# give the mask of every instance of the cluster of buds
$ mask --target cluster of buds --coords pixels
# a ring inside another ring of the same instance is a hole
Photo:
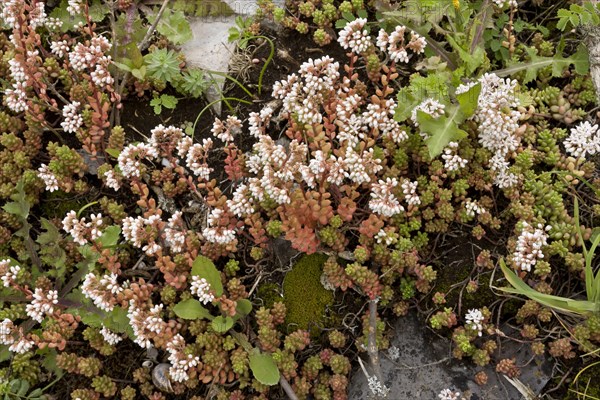
[[[65,217],[62,222],[63,228],[66,232],[72,236],[75,242],[81,245],[87,244],[89,240],[94,241],[98,239],[102,234],[100,229],[103,224],[102,214],[91,214],[90,218],[90,222],[86,222],[86,218],[78,219],[75,211],[70,211]]]

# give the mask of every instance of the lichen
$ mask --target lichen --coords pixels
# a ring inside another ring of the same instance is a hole
[[[319,334],[319,327],[327,325],[326,307],[332,305],[334,297],[333,292],[326,290],[321,283],[321,276],[323,272],[323,266],[328,257],[322,254],[313,254],[305,256],[296,263],[291,271],[286,274],[283,284],[284,298],[284,302],[287,308],[286,324],[292,325],[291,329],[308,329],[313,337]]]

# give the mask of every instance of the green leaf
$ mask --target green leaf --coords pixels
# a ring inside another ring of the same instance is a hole
[[[188,320],[195,320],[201,318],[211,319],[213,318],[209,311],[196,299],[189,299],[180,302],[174,306],[173,311],[178,317]]]
[[[279,371],[271,355],[257,352],[250,353],[249,360],[249,364],[255,378],[261,383],[265,385],[272,386],[278,384],[280,377]]]
[[[177,98],[175,96],[164,94],[163,93],[160,97],[162,105],[166,108],[170,109],[174,109],[176,106],[178,102]]]
[[[430,155],[432,159],[436,157],[443,152],[444,148],[451,142],[460,140],[468,136],[464,130],[458,128],[456,120],[461,122],[465,120],[460,115],[461,112],[459,107],[454,106],[449,109],[449,115],[439,117],[435,119],[431,116],[420,111],[417,112],[417,118],[421,132],[427,133],[430,137],[426,141]]]
[[[105,150],[107,154],[114,158],[118,158],[121,152],[120,150],[112,148],[108,148]]]
[[[575,70],[578,74],[585,75],[589,69],[589,62],[587,50],[582,43],[573,55],[566,57],[557,54],[553,57],[545,57],[537,56],[535,50],[527,47],[526,49],[531,61],[520,63],[509,63],[509,67],[501,70],[494,71],[495,74],[502,77],[511,75],[525,70],[525,75],[523,79],[524,84],[535,80],[540,70],[551,65],[553,78],[562,76],[563,71],[571,65],[573,65]]]
[[[230,317],[228,317],[218,316],[213,319],[212,323],[212,327],[216,332],[223,333],[228,331],[234,324],[234,320]]]
[[[220,272],[216,268],[213,262],[208,258],[199,254],[194,261],[192,266],[191,275],[206,279],[209,284],[211,288],[215,293],[215,296],[218,297],[222,295],[223,289]]]
[[[120,226],[116,225],[112,225],[106,228],[105,228],[103,233],[98,240],[104,249],[110,248],[114,247],[117,243],[120,237],[121,230]]]
[[[503,259],[500,259],[500,267],[507,281],[511,284],[513,288],[499,288],[504,291],[510,293],[523,295],[545,306],[564,313],[573,313],[582,316],[589,315],[598,311],[598,304],[587,300],[573,300],[558,296],[543,294],[533,289],[529,286],[519,277],[512,270],[507,267]]]
[[[256,380],[264,385],[271,386],[277,385],[279,382],[279,371],[271,355],[257,352],[250,353],[250,368]]]
[[[136,79],[140,80],[144,80],[146,71],[146,67],[142,65],[140,68],[133,69],[132,68],[131,73]]]
[[[461,111],[465,118],[465,119],[471,117],[474,113],[476,109],[478,104],[478,100],[481,90],[481,84],[477,83],[466,92],[456,95],[456,98],[460,105]]]
[[[237,301],[236,310],[236,316],[239,315],[240,317],[244,317],[248,315],[249,315],[252,310],[252,304],[249,300],[245,299],[241,299]]]
[[[163,13],[163,14],[157,25],[157,30],[161,35],[165,36],[168,40],[177,45],[182,44],[190,40],[193,36],[190,26],[183,12],[181,11],[177,11],[173,12],[172,10],[167,8]],[[152,15],[148,15],[148,19],[150,23],[154,23],[157,14]]]
[[[342,29],[347,25],[348,21],[344,19],[340,19],[335,22],[335,27],[337,30],[341,30]]]

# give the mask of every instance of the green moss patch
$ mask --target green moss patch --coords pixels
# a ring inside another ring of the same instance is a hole
[[[299,329],[308,329],[312,335],[319,335],[318,326],[326,326],[326,307],[332,304],[334,297],[333,292],[325,289],[321,283],[321,276],[323,272],[323,266],[328,256],[321,254],[314,254],[302,257],[294,266],[290,272],[286,274],[283,284],[284,298],[284,302],[287,308],[286,324],[292,324]]]

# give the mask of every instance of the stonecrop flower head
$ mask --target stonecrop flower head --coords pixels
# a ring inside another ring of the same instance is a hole
[[[2,281],[4,287],[9,287],[16,282],[18,275],[21,270],[21,267],[17,265],[10,266],[11,260],[9,259],[0,260],[0,278]]]
[[[542,224],[538,224],[536,229],[523,220],[522,225],[522,231],[518,238],[516,247],[512,257],[513,262],[522,270],[529,272],[537,263],[538,259],[544,259],[543,247],[547,245],[548,236],[546,232],[550,230],[552,226],[547,226],[544,228]]]
[[[598,125],[592,125],[587,121],[580,123],[576,128],[571,128],[569,136],[565,139],[564,143],[566,151],[574,157],[579,158],[585,158],[587,154],[593,155],[600,151],[600,136],[598,133]]]
[[[184,339],[180,334],[176,334],[167,345],[167,350],[169,353],[169,361],[171,365],[169,372],[170,377],[176,382],[183,382],[189,379],[188,369],[196,367],[199,364],[200,360],[199,356],[185,353],[186,344]]]
[[[470,328],[477,331],[478,336],[482,336],[484,316],[480,309],[470,309],[466,315],[465,314],[465,319]]]
[[[374,212],[383,216],[390,217],[404,211],[404,209],[400,204],[398,200],[392,192],[393,189],[398,185],[398,181],[394,178],[387,178],[385,181],[381,180],[371,185],[371,199],[369,203],[369,208]]]
[[[357,54],[361,54],[368,50],[371,45],[371,39],[366,28],[367,20],[364,18],[358,18],[353,21],[347,23],[345,27],[339,32],[338,41],[342,48],[348,49]]]
[[[457,391],[454,391],[450,389],[443,389],[438,395],[438,399],[443,400],[459,400],[461,395],[461,393]]]
[[[190,289],[191,293],[198,297],[201,303],[206,304],[211,303],[215,298],[211,290],[210,285],[205,278],[201,278],[197,276],[193,276],[191,285]]]
[[[408,62],[410,58],[407,49],[410,50],[416,54],[420,54],[424,52],[426,45],[426,40],[415,32],[411,32],[411,40],[406,44],[405,37],[407,27],[400,25],[395,27],[393,32],[389,34],[383,29],[380,29],[376,43],[382,52],[387,52],[391,60],[395,62]]]
[[[58,292],[55,290],[50,290],[46,291],[41,288],[36,288],[33,294],[33,299],[31,303],[26,306],[26,311],[27,315],[36,321],[41,323],[43,320],[46,314],[54,314],[54,305],[58,304]]]

